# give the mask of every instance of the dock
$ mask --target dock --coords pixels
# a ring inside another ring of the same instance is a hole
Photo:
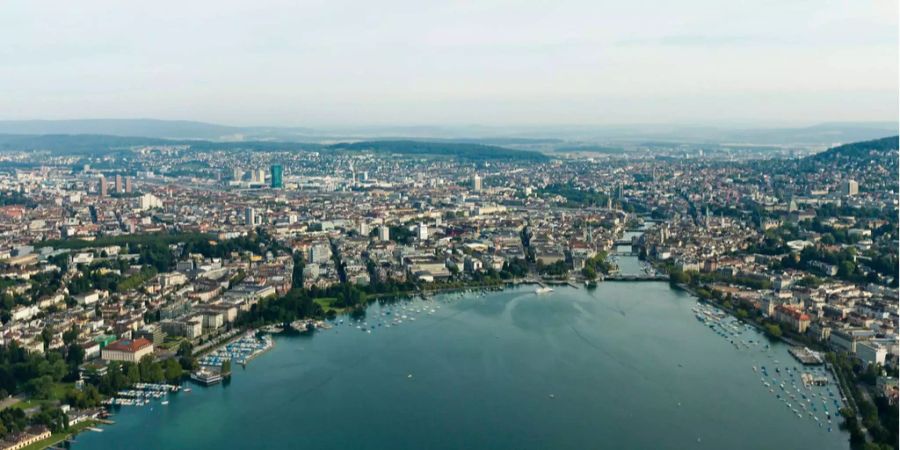
[[[813,351],[806,347],[795,346],[788,349],[789,353],[803,365],[820,365],[825,362],[820,353]]]

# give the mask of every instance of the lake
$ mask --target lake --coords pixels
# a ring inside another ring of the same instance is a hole
[[[560,287],[550,294],[536,295],[533,287],[512,288],[501,292],[452,294],[370,307],[365,321],[376,328],[369,334],[348,321],[310,336],[280,336],[273,350],[256,358],[244,369],[237,367],[231,383],[170,395],[170,404],[120,408],[104,431],[79,434],[74,449],[164,448],[169,449],[273,449],[296,448],[323,449],[580,449],[593,448],[628,449],[849,449],[847,437],[834,423],[832,433],[807,416],[800,418],[765,386],[753,366],[799,367],[779,342],[766,349],[764,337],[746,330],[742,338],[763,343],[740,349],[693,317],[696,299],[661,282],[605,282],[593,290]]]

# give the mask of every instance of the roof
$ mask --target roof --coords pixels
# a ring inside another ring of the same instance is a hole
[[[152,346],[152,342],[144,338],[139,338],[134,340],[126,339],[122,339],[107,345],[104,350],[118,351],[134,353],[148,346]]]

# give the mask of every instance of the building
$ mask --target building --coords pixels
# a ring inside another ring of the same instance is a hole
[[[232,177],[233,181],[241,181],[243,177],[243,171],[240,167],[236,167],[232,169]]]
[[[390,239],[390,230],[388,226],[384,225],[379,228],[379,237],[380,241],[385,242],[389,241]]]
[[[160,199],[153,195],[148,193],[141,196],[140,199],[140,209],[145,211],[150,209],[162,207],[162,203]]]
[[[428,226],[423,223],[419,223],[417,227],[417,236],[420,241],[424,241],[428,239],[428,231],[427,227]]]
[[[125,193],[129,193],[127,194],[133,193],[133,179],[130,177],[126,177],[125,180]]]
[[[116,193],[120,193],[120,194],[124,192],[123,178],[120,174],[116,174],[115,177],[115,189]]]
[[[786,324],[794,331],[798,333],[805,333],[810,324],[810,317],[804,312],[794,307],[785,305],[779,305],[774,308],[774,317],[776,321]]]
[[[271,166],[271,188],[275,189],[276,188],[283,188],[283,169],[282,165],[276,164]]]
[[[874,333],[872,330],[856,328],[858,329],[833,329],[829,337],[829,341],[832,346],[839,350],[849,353],[856,354],[858,343],[870,340],[874,337]]]
[[[856,349],[856,355],[863,363],[866,367],[870,364],[875,364],[884,365],[886,357],[888,353],[887,349],[878,343],[870,341],[857,342]]]
[[[859,191],[859,187],[858,183],[854,180],[847,180],[841,183],[841,191],[844,196],[852,196],[857,195]]]
[[[139,362],[145,356],[153,353],[153,343],[149,340],[144,338],[132,339],[122,339],[112,343],[102,348],[101,353],[101,359],[109,361],[116,361]]]
[[[101,174],[98,178],[98,194],[101,198],[107,196],[107,186],[105,177]]]
[[[482,188],[482,179],[479,175],[474,175],[472,179],[472,190],[475,192],[481,192]]]
[[[21,432],[8,434],[4,439],[0,440],[0,449],[7,450],[16,450],[25,448],[40,441],[51,437],[51,432],[46,426],[32,426]]]
[[[244,220],[246,225],[253,226],[256,224],[256,216],[254,208],[250,207],[245,208],[244,216]]]

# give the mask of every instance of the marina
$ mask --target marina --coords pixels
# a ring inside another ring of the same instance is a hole
[[[251,330],[237,339],[223,345],[201,357],[198,361],[201,367],[209,370],[214,369],[220,369],[225,361],[229,360],[236,364],[245,365],[257,356],[271,349],[274,343],[270,336],[264,335],[258,337],[256,332]]]
[[[782,345],[768,342],[768,338],[753,326],[742,322],[716,307],[705,303],[698,302],[692,309],[696,319],[722,338],[726,340],[738,351],[752,353],[754,361],[750,369],[760,376],[759,382],[762,388],[788,409],[798,419],[812,420],[823,432],[832,432],[836,424],[840,422],[840,417],[835,417],[845,401],[841,396],[831,373],[821,366],[823,362],[819,354],[803,347],[789,347],[786,351],[798,361],[799,365],[790,360],[781,363],[774,354],[772,345]]]
[[[118,391],[116,395],[101,402],[107,406],[144,406],[149,405],[153,401],[159,400],[166,403],[168,394],[180,392],[182,388],[176,385],[151,383],[137,383],[130,389]]]

